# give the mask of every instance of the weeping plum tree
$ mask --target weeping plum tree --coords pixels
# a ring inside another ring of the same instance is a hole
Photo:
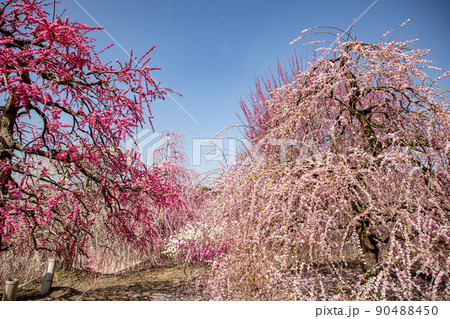
[[[437,81],[448,76],[448,71],[433,81],[424,71],[442,71],[423,58],[430,51],[411,48],[415,41],[383,41],[392,30],[374,44],[365,43],[347,34],[337,37],[333,47],[310,63],[307,71],[302,71],[294,58],[290,74],[281,69],[279,81],[266,80],[267,93],[257,83],[257,91],[250,96],[250,105],[242,103],[245,134],[253,147],[218,179],[219,192],[211,209],[230,239],[228,253],[213,266],[208,281],[208,288],[215,299],[446,299],[449,295],[450,203],[450,115],[447,93],[437,85]],[[321,28],[304,30],[304,36],[316,34]]]
[[[145,108],[150,112],[150,102],[157,98],[163,98],[167,92],[149,75],[155,68],[148,67],[150,48],[139,61],[134,57],[116,67],[102,63],[93,40],[86,35],[101,28],[77,23],[58,17],[51,19],[44,9],[50,4],[37,0],[7,0],[0,3],[0,92],[5,99],[0,118],[0,252],[29,250],[56,252],[69,267],[75,255],[84,252],[87,240],[94,235],[94,226],[106,230],[108,234],[116,236],[145,250],[153,250],[160,239],[158,214],[162,209],[182,209],[175,181],[162,176],[160,168],[151,168],[141,165],[137,153],[123,150],[119,144],[133,134],[134,130],[146,123]]]

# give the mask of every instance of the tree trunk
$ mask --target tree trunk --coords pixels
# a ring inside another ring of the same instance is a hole
[[[376,240],[374,235],[370,232],[369,227],[370,221],[366,220],[361,220],[356,223],[356,231],[358,235],[360,243],[364,253],[364,264],[363,269],[364,273],[368,273],[368,271],[371,276],[377,272],[373,267],[379,262],[379,250],[378,243]]]
[[[13,134],[14,125],[16,120],[17,112],[13,99],[9,95],[6,105],[3,107],[0,119],[0,165],[2,168],[5,166],[10,167],[12,160],[12,154],[15,144]],[[8,195],[7,183],[11,180],[11,168],[7,169],[3,169],[0,175],[0,208],[5,206],[4,200]],[[2,234],[4,230],[0,231],[0,251],[8,250],[8,247],[4,247],[2,240]],[[4,218],[0,218],[0,227],[4,229],[5,223]]]

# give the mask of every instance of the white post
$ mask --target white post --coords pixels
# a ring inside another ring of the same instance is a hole
[[[19,281],[18,277],[14,279],[7,279],[6,282],[3,294],[2,301],[15,301],[16,299]]]
[[[55,258],[50,258],[48,261],[48,263],[46,271],[44,275],[44,277],[41,291],[41,295],[44,295],[48,293],[50,289],[52,284],[56,261]]]

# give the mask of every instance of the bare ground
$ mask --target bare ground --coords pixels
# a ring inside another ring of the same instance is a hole
[[[189,280],[181,265],[169,266],[131,271],[119,274],[110,274],[93,276],[78,270],[56,272],[50,292],[44,296],[40,295],[42,280],[36,280],[19,286],[17,300],[37,300],[41,301],[48,300],[57,300],[61,301],[74,300],[149,300],[167,301],[188,300],[200,300],[202,296],[197,291],[193,286],[193,282]]]

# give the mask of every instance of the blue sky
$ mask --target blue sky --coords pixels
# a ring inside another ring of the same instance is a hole
[[[154,1],[136,0],[122,1],[110,0],[62,0],[57,6],[57,13],[61,13],[63,8],[68,9],[63,16],[69,16],[70,20],[92,25],[96,24],[80,6],[84,8],[126,51],[132,50],[137,55],[142,55],[150,46],[155,45],[150,66],[161,67],[161,71],[155,71],[154,78],[165,86],[183,95],[174,97],[198,123],[193,120],[170,98],[153,103],[154,126],[156,131],[178,130],[185,135],[186,143],[185,148],[192,164],[194,139],[209,139],[223,128],[240,123],[236,115],[239,110],[239,98],[245,98],[253,86],[255,76],[264,75],[269,68],[276,69],[277,58],[284,63],[295,47],[298,55],[304,58],[311,57],[313,48],[300,42],[293,45],[288,44],[305,28],[324,25],[345,29],[371,5],[374,4],[358,21],[352,31],[361,41],[374,42],[389,29],[399,27],[408,17],[413,20],[395,36],[400,40],[421,38],[415,47],[433,49],[428,58],[446,70],[450,69],[448,54],[450,50],[449,37],[450,26],[448,15],[450,8],[450,1],[380,0],[373,4],[375,0],[320,0],[316,1],[248,0],[187,1],[181,0]],[[127,54],[117,45],[103,55],[104,61],[127,59]],[[213,162],[205,166],[204,154],[212,148],[201,147],[201,165],[192,166],[200,172],[204,172],[220,164]],[[97,31],[91,35],[97,38],[99,49],[114,41],[104,31]],[[239,137],[238,130],[230,130],[224,135]],[[448,80],[445,88],[450,87]]]

